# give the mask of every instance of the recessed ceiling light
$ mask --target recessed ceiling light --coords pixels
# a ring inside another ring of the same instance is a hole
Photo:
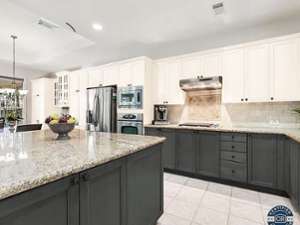
[[[100,31],[103,30],[103,26],[100,24],[96,23],[95,22],[92,26],[94,30]]]

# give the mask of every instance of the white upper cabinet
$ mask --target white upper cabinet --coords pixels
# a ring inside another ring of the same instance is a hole
[[[179,84],[179,79],[181,72],[180,66],[180,62],[178,61],[174,61],[170,62],[161,62],[157,63],[157,67],[156,69],[157,75],[155,79],[157,79],[156,85],[156,89],[154,94],[156,95],[155,105],[156,104],[183,104],[184,102],[184,92],[180,89]]]
[[[144,60],[139,60],[137,61],[132,63],[132,77],[131,75],[132,84],[136,86],[139,85],[144,85],[146,69],[146,64]]]
[[[243,102],[244,100],[244,67],[245,69],[244,62],[244,49],[240,48],[237,49],[225,50],[223,56],[223,75],[222,73],[223,81],[223,90],[222,97],[223,103],[234,103]]]
[[[80,75],[81,75],[80,71],[77,71],[70,73],[69,78],[70,83],[69,102],[69,113],[73,116],[79,121],[80,117]]]
[[[146,64],[144,60],[139,60],[135,61],[126,63],[120,65],[119,74],[119,86],[126,86],[130,85],[137,86],[144,85],[144,82],[146,70]]]
[[[125,64],[121,64],[120,66],[119,73],[120,71],[119,80],[119,86],[123,87],[126,86],[131,85],[132,69],[132,64],[130,63],[123,63]]]
[[[115,65],[111,65],[113,66],[108,66],[103,68],[103,77],[104,81],[103,84],[106,85],[118,85],[119,81],[119,66]]]
[[[264,44],[260,45],[255,45],[250,47],[246,47],[245,52],[245,102],[262,102],[270,100],[270,88],[271,84],[270,73],[270,65],[269,48],[269,44]]]
[[[276,101],[300,101],[300,93],[299,89],[300,81],[300,39],[289,39],[272,43],[271,48],[271,57],[272,61],[271,65],[273,85],[271,97]]]
[[[203,65],[200,57],[198,56],[194,56],[196,57],[191,57],[185,58],[181,60],[181,70],[179,78],[182,79],[187,79],[196,77],[202,75],[203,67]]]
[[[103,70],[99,68],[94,68],[88,71],[88,87],[96,87],[100,85],[103,85],[104,81],[103,76]]]
[[[203,69],[200,75],[206,77],[221,76],[222,70],[222,54],[220,53],[212,53],[214,54],[210,54],[202,56],[203,68]]]

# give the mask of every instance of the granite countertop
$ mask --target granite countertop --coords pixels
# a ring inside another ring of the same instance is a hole
[[[59,179],[68,176],[122,157],[136,152],[156,144],[163,142],[165,138],[154,137],[119,134],[91,132],[80,130],[75,130],[70,133],[71,139],[66,141],[59,141],[55,140],[56,136],[49,130],[32,132],[18,133],[13,134],[7,131],[0,132],[0,199],[2,199]]]
[[[172,124],[168,125],[145,125],[145,128],[156,128],[175,129],[194,130],[205,131],[209,131],[230,132],[249,133],[253,133],[274,134],[278,134],[285,135],[296,141],[300,143],[300,127],[299,129],[295,128],[286,128],[266,127],[237,127],[225,126],[221,125],[217,127],[208,128],[202,127],[178,126],[180,125],[177,124]]]

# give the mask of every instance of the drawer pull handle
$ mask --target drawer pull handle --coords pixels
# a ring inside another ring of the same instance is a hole
[[[236,158],[234,157],[236,156],[232,155],[232,159]]]
[[[234,147],[236,146],[232,146],[232,149],[236,148]]]
[[[232,135],[232,139],[234,139],[234,135]]]
[[[232,170],[232,174],[235,174],[235,172],[236,171]]]

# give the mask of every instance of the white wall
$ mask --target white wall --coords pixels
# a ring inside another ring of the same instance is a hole
[[[31,70],[33,69],[26,68],[17,64],[16,65],[16,77],[19,78],[23,78],[24,80],[24,89],[31,90],[31,80],[42,76],[46,73],[45,72],[36,70]],[[4,61],[0,61],[0,74],[1,76],[5,76],[12,77],[12,63]],[[24,122],[30,121],[31,115],[31,93],[29,92],[26,98],[26,121]]]

